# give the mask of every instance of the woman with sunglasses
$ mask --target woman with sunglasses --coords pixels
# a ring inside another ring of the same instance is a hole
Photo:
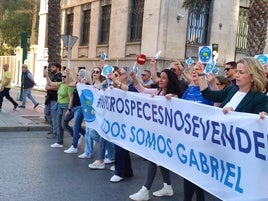
[[[95,130],[89,127],[86,127],[85,140],[84,152],[77,157],[83,159],[84,159],[92,157],[94,153],[93,146],[93,140],[90,135],[92,134],[90,133],[97,133]],[[91,78],[92,84],[95,87],[99,89],[107,88],[106,87],[106,78],[103,76],[101,74],[102,69],[99,67],[95,67],[92,71],[90,78]]]
[[[93,86],[99,89],[105,89],[107,88],[107,84],[106,79],[102,74],[101,76],[102,68],[98,67],[95,67],[92,72],[91,76],[92,84]]]
[[[55,148],[62,148],[63,146],[64,123],[65,115],[66,111],[67,111],[70,99],[70,98],[72,95],[74,89],[73,87],[69,87],[68,84],[66,77],[66,72],[65,70],[62,74],[62,81],[60,82],[52,82],[49,77],[48,75],[48,71],[46,70],[44,70],[44,76],[46,77],[47,83],[50,86],[58,87],[57,94],[57,104],[54,106],[57,107],[57,142],[51,145],[50,147]]]
[[[114,171],[114,175],[110,178],[110,182],[116,183],[121,181],[125,179],[125,178],[129,178],[133,176],[133,172],[132,167],[131,158],[128,150],[126,150],[121,147],[117,145],[115,145],[115,158]],[[115,71],[107,76],[112,80],[113,84],[113,87],[121,89],[125,91],[127,91],[138,92],[134,86],[133,85],[132,78],[131,80],[130,73],[132,68],[128,67],[123,67],[117,71]]]
[[[164,96],[168,99],[172,97],[176,97],[180,96],[178,91],[179,85],[178,80],[175,74],[175,73],[168,69],[164,69],[166,70],[162,70],[160,76],[158,84],[159,87],[154,89],[150,88],[146,88],[141,85],[134,72],[131,73],[135,88],[141,93],[151,94],[153,95]],[[150,161],[148,161],[146,176],[145,181],[142,187],[138,192],[133,194],[128,197],[131,199],[137,201],[145,200],[149,200],[149,191],[152,185],[153,181],[154,180],[157,168],[157,164],[154,163]],[[167,196],[173,196],[173,190],[171,185],[170,172],[169,170],[161,166],[159,166],[162,175],[163,181],[163,188],[155,192],[153,192],[153,195],[158,197]]]
[[[92,129],[93,128],[86,127],[85,150],[84,154],[79,155],[79,158],[89,158],[92,154],[93,156],[93,140],[97,142],[99,144],[98,153],[98,158],[92,163],[88,165],[90,169],[105,169],[105,162],[111,163],[114,159],[114,145],[104,139],[98,134],[96,130]],[[107,82],[105,77],[101,75],[101,70],[103,70],[99,67],[97,67],[93,69],[91,76],[93,86],[99,89],[99,90],[108,88],[107,87]],[[105,161],[105,155],[106,149],[108,153],[107,155],[107,159]]]

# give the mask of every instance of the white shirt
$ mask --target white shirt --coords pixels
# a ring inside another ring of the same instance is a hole
[[[242,100],[246,95],[248,93],[244,92],[241,92],[237,91],[231,99],[224,107],[232,107],[234,111],[236,108]]]

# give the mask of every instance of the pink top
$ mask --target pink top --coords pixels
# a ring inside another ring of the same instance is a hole
[[[149,88],[143,87],[140,83],[136,85],[133,86],[136,88],[139,93],[142,93],[156,95],[163,96],[166,94],[163,94],[163,91],[156,88]]]

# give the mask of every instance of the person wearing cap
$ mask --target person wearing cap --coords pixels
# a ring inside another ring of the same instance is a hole
[[[1,112],[3,99],[5,96],[14,106],[13,110],[16,110],[17,106],[18,108],[18,103],[14,101],[14,99],[10,96],[9,92],[11,88],[11,81],[12,75],[10,71],[8,71],[9,69],[9,64],[4,64],[3,67],[4,73],[3,71],[2,78],[1,88],[0,99],[0,110]]]
[[[27,97],[31,100],[34,105],[33,109],[34,108],[35,109],[39,104],[34,98],[31,94],[31,91],[35,84],[35,82],[31,72],[27,69],[27,65],[25,64],[23,64],[22,67],[22,86],[23,90],[22,95],[22,104],[19,106],[17,107],[22,108],[26,108],[26,99]]]

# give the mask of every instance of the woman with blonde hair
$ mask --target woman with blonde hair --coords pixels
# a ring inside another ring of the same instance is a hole
[[[243,58],[237,62],[237,71],[235,75],[236,81],[238,87],[228,87],[223,90],[215,91],[210,90],[205,79],[204,71],[204,67],[202,63],[197,63],[195,67],[196,71],[198,74],[200,90],[201,90],[203,96],[207,99],[216,102],[221,102],[219,107],[223,108],[224,115],[230,111],[237,111],[242,112],[253,113],[257,114],[261,112],[268,112],[268,103],[267,96],[263,92],[265,88],[266,80],[264,69],[259,61],[254,58]]]

